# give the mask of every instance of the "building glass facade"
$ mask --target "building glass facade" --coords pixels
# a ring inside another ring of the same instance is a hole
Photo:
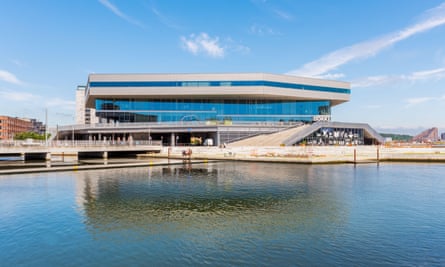
[[[365,139],[364,130],[361,128],[322,128],[317,131],[306,137],[298,143],[300,144],[315,145],[361,145],[365,144]]]
[[[192,121],[222,121],[245,122],[275,122],[282,121],[286,122],[301,121],[312,121],[315,116],[319,115],[330,116],[331,112],[331,106],[330,101],[300,101],[241,99],[145,99],[96,99],[95,105],[96,109],[96,114],[99,118],[99,122],[169,122]]]

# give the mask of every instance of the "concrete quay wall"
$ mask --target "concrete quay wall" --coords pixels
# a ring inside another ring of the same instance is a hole
[[[254,146],[220,148],[216,147],[178,147],[163,147],[160,154],[151,154],[151,156],[158,157],[183,158],[182,152],[191,149],[192,151],[191,159],[239,160],[250,161],[281,162],[308,163],[363,163],[385,161],[418,162],[445,162],[445,148],[391,148],[380,146],[308,146],[282,147],[252,147]]]

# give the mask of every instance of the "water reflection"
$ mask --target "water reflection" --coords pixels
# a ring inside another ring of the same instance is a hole
[[[84,212],[88,229],[97,234],[110,231],[128,229],[149,234],[162,234],[176,232],[211,232],[211,235],[259,232],[269,236],[281,232],[303,232],[324,223],[324,230],[334,229],[346,219],[347,211],[340,201],[332,201],[332,192],[313,187],[310,180],[312,168],[307,166],[301,167],[282,164],[269,165],[265,164],[221,163],[190,165],[133,169],[121,169],[109,171],[79,172],[77,182],[77,203]]]
[[[230,162],[224,163],[86,171],[41,173],[0,176],[0,261],[2,266],[190,266],[210,265],[249,266],[401,266],[412,265],[443,266],[445,246],[444,178],[445,164],[397,164],[383,163],[378,168],[375,164],[345,165],[302,165]]]

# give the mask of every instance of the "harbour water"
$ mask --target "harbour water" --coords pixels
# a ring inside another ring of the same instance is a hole
[[[353,165],[309,165],[227,162],[87,171],[42,173],[0,176],[0,266],[224,266],[404,266],[445,266],[445,164],[405,164],[393,163]]]

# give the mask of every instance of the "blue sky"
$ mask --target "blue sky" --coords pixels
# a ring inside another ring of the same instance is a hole
[[[324,78],[352,82],[351,102],[333,108],[333,121],[365,122],[378,129],[412,132],[435,126],[445,130],[445,2],[432,0],[385,0],[363,1],[342,0],[338,1],[250,0],[186,0],[85,0],[73,1],[41,0],[0,0],[0,114],[22,117],[34,117],[44,121],[46,108],[50,125],[73,123],[76,86],[85,84],[89,73],[176,73],[263,72]]]

